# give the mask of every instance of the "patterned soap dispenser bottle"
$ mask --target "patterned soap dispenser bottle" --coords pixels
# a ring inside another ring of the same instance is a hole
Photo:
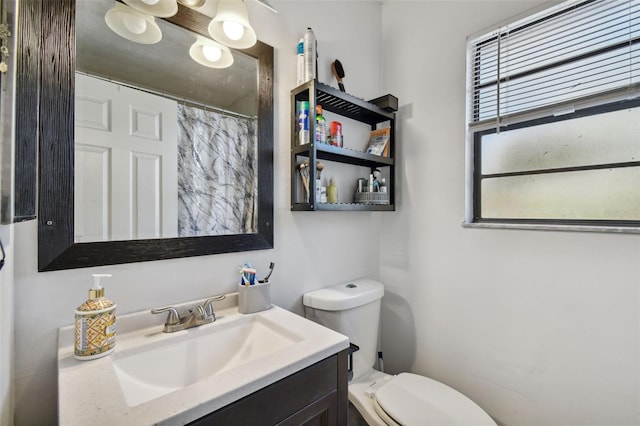
[[[116,323],[116,305],[110,300],[104,297],[104,289],[101,285],[100,280],[105,277],[110,277],[112,274],[93,274],[94,280],[94,286],[89,291],[89,299],[75,310],[75,346],[74,355],[77,360],[89,360],[99,358],[112,352],[115,347]]]

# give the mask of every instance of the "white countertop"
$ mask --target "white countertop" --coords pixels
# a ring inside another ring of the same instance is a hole
[[[76,360],[73,355],[74,327],[70,326],[59,328],[58,365],[59,423],[64,426],[77,425],[163,425],[182,425],[206,415],[313,364],[349,347],[349,342],[347,337],[274,305],[271,309],[250,315],[259,315],[270,321],[276,322],[292,332],[305,337],[288,348],[268,354],[259,360],[246,364],[240,371],[234,370],[207,377],[189,386],[134,407],[128,406],[116,375],[113,362],[119,351],[126,351],[142,345],[166,341],[189,332],[189,337],[197,338],[198,333],[207,332],[207,328],[221,326],[239,315],[237,306],[226,306],[216,311],[219,320],[213,323],[173,333],[162,333],[165,315],[161,315],[160,324],[157,317],[146,311],[117,317],[118,333],[114,353],[95,360],[83,361]],[[235,295],[230,295],[229,300],[233,303]],[[166,368],[171,368],[169,359]]]

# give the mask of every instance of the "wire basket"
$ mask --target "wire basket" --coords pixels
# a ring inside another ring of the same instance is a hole
[[[379,192],[355,192],[354,202],[357,203],[365,204],[384,205],[390,205],[389,197],[389,193]]]

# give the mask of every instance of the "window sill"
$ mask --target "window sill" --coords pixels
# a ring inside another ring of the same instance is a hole
[[[509,223],[463,222],[461,227],[468,228],[504,229],[527,230],[558,231],[585,232],[599,232],[606,233],[629,234],[640,234],[640,227],[605,226],[568,225],[534,224]]]

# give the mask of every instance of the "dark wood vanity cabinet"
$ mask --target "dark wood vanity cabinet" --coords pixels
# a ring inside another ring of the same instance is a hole
[[[348,400],[347,381],[347,349],[336,354],[222,408],[189,424],[195,426],[253,426],[284,425],[289,426],[336,425],[340,426],[347,425]]]

